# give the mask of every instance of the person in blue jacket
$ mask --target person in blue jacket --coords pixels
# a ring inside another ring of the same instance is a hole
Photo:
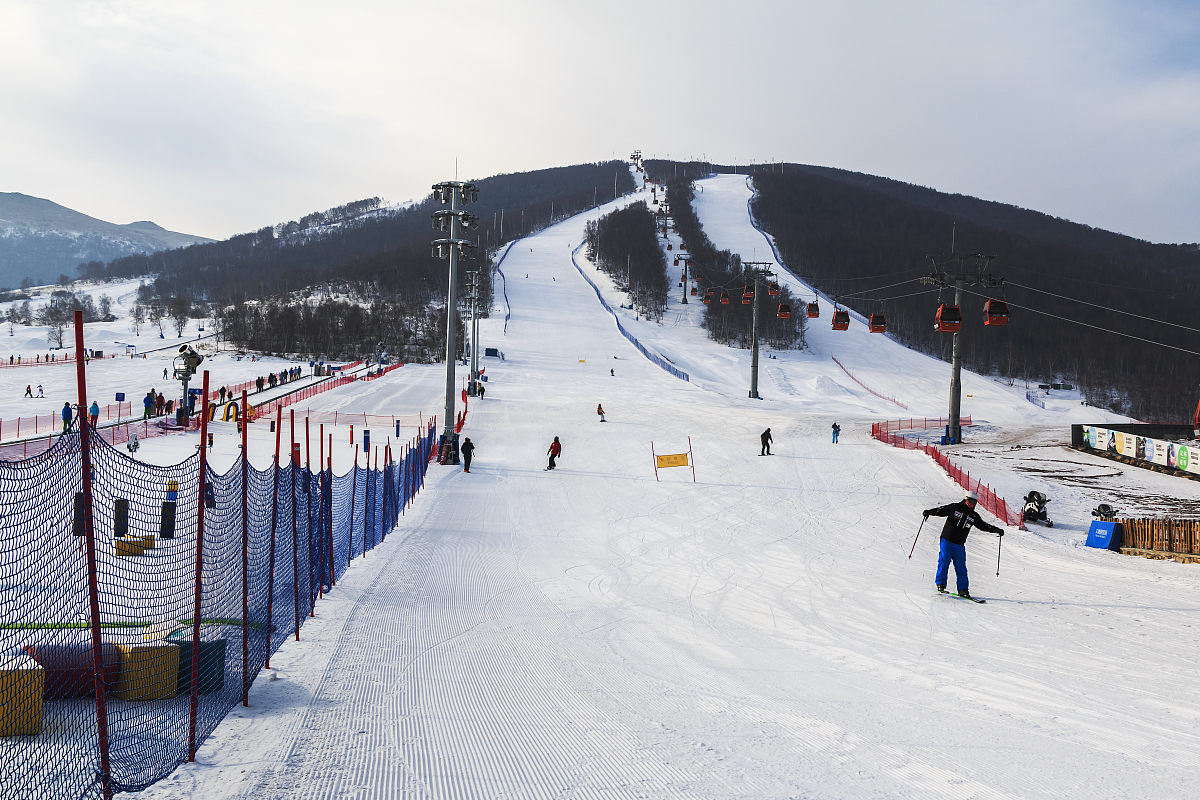
[[[61,412],[61,416],[63,423],[63,433],[67,432],[70,428],[73,416],[69,402],[65,403]]]
[[[923,511],[924,518],[935,516],[947,518],[941,535],[940,550],[935,582],[939,592],[945,592],[950,564],[954,565],[957,583],[958,595],[965,598],[970,598],[966,560],[965,541],[972,527],[997,534],[1002,537],[1004,530],[986,523],[975,510],[978,499],[975,491],[967,491],[962,501]]]
[[[89,422],[92,428],[95,428],[98,422],[99,408],[98,402],[94,400],[88,410],[89,416]]]

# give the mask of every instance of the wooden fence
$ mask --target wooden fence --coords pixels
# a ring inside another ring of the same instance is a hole
[[[1177,560],[1193,561],[1200,559],[1200,520],[1146,519],[1119,518],[1114,520],[1122,525],[1122,552],[1153,557],[1172,557],[1173,555],[1196,556],[1197,559],[1189,558]]]

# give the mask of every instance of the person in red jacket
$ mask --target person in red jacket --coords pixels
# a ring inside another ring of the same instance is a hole
[[[548,450],[549,459],[548,466],[544,469],[549,470],[554,469],[556,465],[555,460],[561,453],[561,445],[559,439],[556,435]]]

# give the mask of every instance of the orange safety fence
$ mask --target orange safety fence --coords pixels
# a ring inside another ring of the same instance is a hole
[[[970,491],[975,491],[980,499],[978,504],[1006,525],[1024,530],[1020,504],[1012,508],[987,485],[971,477],[969,471],[962,470],[934,445],[897,435],[890,432],[896,430],[915,430],[945,426],[949,421],[944,418],[913,418],[872,424],[872,438],[901,449],[919,450],[930,456],[957,484]],[[960,420],[961,425],[972,425],[971,417],[965,417]]]

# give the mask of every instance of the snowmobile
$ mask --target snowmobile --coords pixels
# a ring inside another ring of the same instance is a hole
[[[1121,511],[1106,503],[1101,503],[1092,511],[1092,515],[1103,520],[1113,520]]]
[[[1047,527],[1053,527],[1053,523],[1049,518],[1046,509],[1046,504],[1050,501],[1043,492],[1031,491],[1024,498],[1024,505],[1022,513],[1023,520],[1027,522],[1031,521],[1044,522]]]

